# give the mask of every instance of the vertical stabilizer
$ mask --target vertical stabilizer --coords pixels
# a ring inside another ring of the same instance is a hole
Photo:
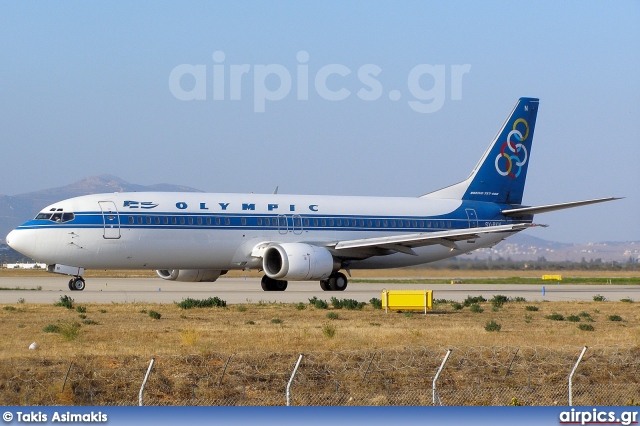
[[[522,201],[527,171],[531,153],[531,149],[539,101],[534,98],[520,98],[506,121],[483,156],[470,175],[465,181],[422,196],[428,198],[443,198],[469,200],[519,205]]]

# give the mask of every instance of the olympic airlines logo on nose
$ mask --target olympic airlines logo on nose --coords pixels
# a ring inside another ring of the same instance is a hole
[[[513,125],[513,129],[508,133],[507,140],[502,146],[500,151],[495,160],[495,166],[498,173],[503,176],[508,176],[515,179],[520,175],[522,168],[526,163],[528,159],[528,155],[526,147],[522,143],[528,138],[529,128],[527,121],[522,118],[518,118]],[[524,137],[521,131],[524,130]],[[521,125],[519,130],[517,126]],[[500,160],[504,158],[505,162]]]

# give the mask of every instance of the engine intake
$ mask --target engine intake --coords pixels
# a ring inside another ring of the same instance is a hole
[[[175,269],[171,270],[156,270],[157,275],[161,278],[167,280],[185,282],[215,282],[220,275],[224,275],[227,271],[215,270],[182,270]]]
[[[339,269],[339,265],[334,259],[330,252],[325,248],[302,243],[285,243],[268,246],[263,253],[263,269],[268,277],[277,280],[322,280],[327,278],[333,272]]]

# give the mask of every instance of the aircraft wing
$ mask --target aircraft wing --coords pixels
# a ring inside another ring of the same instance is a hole
[[[529,223],[471,228],[459,230],[420,233],[399,235],[392,236],[340,241],[332,247],[338,254],[342,251],[347,251],[373,249],[380,249],[404,253],[406,254],[417,255],[411,248],[439,244],[455,250],[459,249],[455,242],[460,241],[477,239],[481,234],[496,233],[503,233],[516,232],[537,225]]]
[[[521,207],[510,209],[505,209],[500,212],[506,216],[519,216],[530,215],[565,209],[570,208],[592,204],[621,199],[623,199],[618,197],[607,197],[609,198],[604,198],[581,201],[570,202],[564,203],[541,206],[525,207]]]

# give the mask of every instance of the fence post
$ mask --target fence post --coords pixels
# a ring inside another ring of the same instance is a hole
[[[572,406],[572,380],[573,376],[587,349],[587,346],[584,346],[580,355],[570,374],[568,382],[568,389],[569,387],[568,394],[569,392],[568,398],[568,402],[569,406]]]
[[[227,367],[230,360],[232,356],[233,355],[229,356],[227,360],[224,365],[222,373],[220,380],[218,384],[218,387],[220,387],[222,383]]]
[[[139,393],[139,406],[143,406],[143,393],[152,368],[155,360],[155,358],[152,358],[151,360],[147,371],[141,387]]]
[[[448,349],[446,354],[433,380],[432,385],[432,391],[433,405],[436,405],[436,397],[441,406],[442,404],[436,390],[436,383],[444,367],[452,351],[452,349]]]
[[[290,406],[290,388],[298,368],[303,356],[301,353],[297,362],[291,376],[286,388],[286,406]]]
[[[68,377],[72,366],[73,361],[70,361],[70,362],[65,378],[62,386],[61,393],[63,393],[65,388]]]

